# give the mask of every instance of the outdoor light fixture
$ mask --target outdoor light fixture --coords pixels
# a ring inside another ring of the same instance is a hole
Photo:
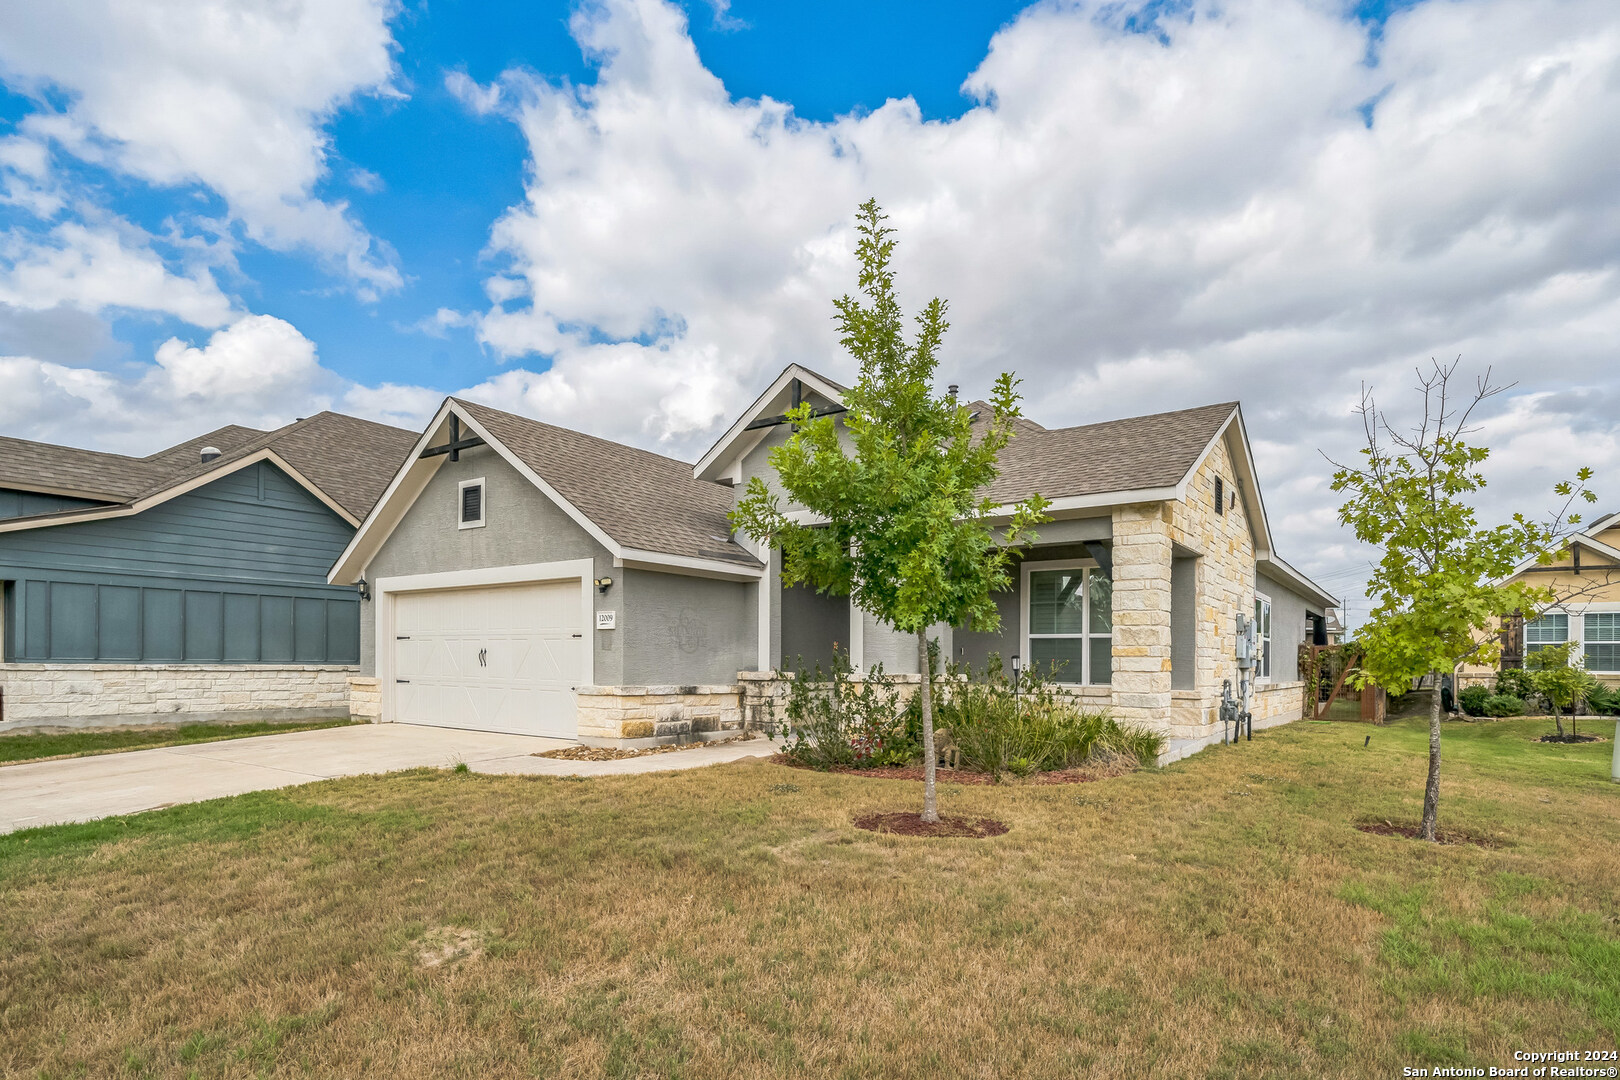
[[[361,601],[369,601],[371,597],[370,585],[363,576],[355,583]]]
[[[593,583],[598,589],[600,593],[605,594],[610,586],[613,584],[613,579],[610,577],[595,578]]]
[[[1021,665],[1019,654],[1012,654],[1011,658],[1011,662],[1013,677],[1013,686],[1015,702],[1018,694]]]

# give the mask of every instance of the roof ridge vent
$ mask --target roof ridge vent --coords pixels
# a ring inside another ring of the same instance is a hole
[[[201,462],[206,464],[215,460],[222,456],[222,451],[216,447],[209,445],[201,448],[199,453]]]

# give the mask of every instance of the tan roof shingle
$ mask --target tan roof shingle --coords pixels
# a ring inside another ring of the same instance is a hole
[[[468,414],[615,542],[630,548],[758,566],[758,560],[732,540],[728,514],[734,495],[729,487],[694,479],[692,464],[455,398]]]

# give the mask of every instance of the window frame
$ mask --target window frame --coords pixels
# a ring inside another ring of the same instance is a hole
[[[1531,655],[1548,645],[1560,645],[1571,641],[1574,630],[1578,627],[1584,628],[1584,619],[1572,619],[1570,611],[1547,611],[1535,619],[1525,621],[1524,630],[1524,657],[1526,662]],[[1563,619],[1563,637],[1554,640],[1531,641],[1531,631],[1534,624],[1550,618]],[[1582,642],[1582,654],[1584,657],[1584,642]]]
[[[1066,639],[1079,638],[1082,643],[1080,680],[1059,679],[1058,684],[1064,686],[1111,686],[1113,631],[1111,617],[1109,630],[1106,634],[1092,632],[1091,588],[1090,575],[1101,570],[1100,562],[1090,558],[1053,560],[1026,560],[1021,563],[1019,603],[1020,621],[1020,651],[1026,665],[1033,664],[1031,640]],[[1030,612],[1031,594],[1030,583],[1033,573],[1041,571],[1077,570],[1085,571],[1081,587],[1084,597],[1082,612],[1082,631],[1078,634],[1032,634]],[[1108,639],[1110,654],[1110,683],[1096,683],[1092,681],[1092,642],[1099,639]]]
[[[1599,675],[1620,675],[1620,605],[1603,605],[1581,611],[1579,618],[1581,654],[1586,670]],[[1593,645],[1611,647],[1617,655],[1614,667],[1597,667],[1593,665],[1591,650]],[[1588,620],[1606,617],[1616,624],[1611,637],[1593,638]]]
[[[457,496],[455,508],[455,516],[458,530],[484,528],[487,524],[488,491],[485,477],[478,477],[459,482],[457,486]],[[465,490],[471,487],[480,488],[479,503],[479,518],[474,521],[463,520],[465,505]]]
[[[1257,591],[1254,595],[1254,616],[1256,620],[1254,682],[1271,682],[1271,648],[1273,637],[1270,628],[1273,614],[1272,610],[1273,604],[1269,595]]]

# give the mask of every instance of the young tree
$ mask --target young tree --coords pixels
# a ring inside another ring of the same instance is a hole
[[[1490,454],[1488,448],[1468,444],[1470,418],[1479,404],[1509,388],[1490,385],[1489,371],[1477,381],[1473,395],[1457,405],[1451,382],[1458,364],[1435,364],[1429,372],[1418,372],[1423,408],[1422,422],[1408,432],[1396,431],[1365,390],[1360,408],[1366,439],[1359,468],[1336,464],[1332,490],[1350,494],[1340,510],[1340,522],[1354,527],[1357,539],[1384,549],[1366,590],[1378,602],[1357,638],[1364,646],[1363,677],[1389,689],[1409,687],[1416,676],[1432,675],[1429,757],[1422,823],[1422,837],[1434,841],[1438,809],[1441,754],[1441,673],[1451,673],[1467,658],[1493,664],[1500,653],[1494,630],[1503,616],[1540,611],[1554,602],[1552,590],[1505,580],[1527,559],[1547,566],[1562,554],[1566,537],[1582,518],[1569,510],[1579,501],[1596,502],[1596,496],[1585,487],[1592,470],[1580,469],[1574,482],[1559,483],[1554,490],[1564,501],[1557,511],[1539,523],[1516,513],[1511,523],[1484,529],[1465,497],[1487,485],[1480,467]]]
[[[1546,698],[1553,709],[1558,738],[1566,737],[1562,721],[1563,710],[1569,708],[1571,717],[1571,733],[1576,732],[1577,724],[1575,713],[1577,707],[1588,700],[1601,686],[1597,678],[1585,670],[1583,658],[1576,654],[1577,641],[1567,641],[1562,643],[1544,645],[1526,658],[1526,668],[1531,672],[1531,681],[1537,692]]]
[[[770,461],[787,496],[819,519],[812,524],[790,520],[761,478],[754,477],[731,515],[734,525],[748,536],[781,548],[785,584],[809,583],[821,591],[849,596],[857,607],[917,639],[925,774],[923,821],[938,821],[929,628],[941,623],[993,630],[1000,624],[992,593],[1009,587],[1009,547],[1030,538],[1048,502],[1037,494],[1010,508],[995,508],[985,494],[998,473],[997,456],[1013,436],[1018,407],[1017,380],[1008,372],[997,378],[987,421],[975,431],[970,410],[933,391],[938,349],[947,328],[945,303],[936,297],[916,317],[916,337],[907,342],[891,262],[896,242],[875,199],[866,201],[858,212],[859,299],[846,295],[835,301],[841,343],[859,364],[859,379],[844,401],[849,447],[844,446],[834,417],[814,417],[808,403],[787,414],[796,428],[787,443],[771,452]],[[1010,517],[999,546],[988,519],[993,509]]]

